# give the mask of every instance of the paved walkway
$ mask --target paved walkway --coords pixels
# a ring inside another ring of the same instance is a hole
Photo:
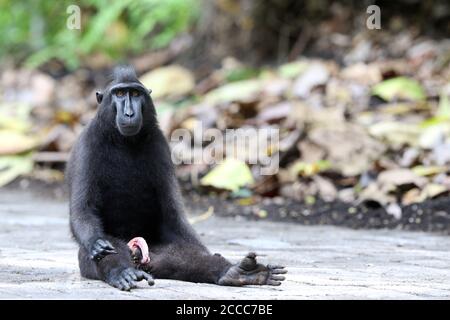
[[[262,263],[284,263],[289,271],[286,282],[280,287],[252,287],[238,288],[164,280],[156,280],[155,286],[147,287],[143,281],[139,288],[129,293],[116,290],[100,282],[82,279],[79,275],[76,258],[76,246],[69,236],[67,206],[64,202],[50,201],[25,193],[0,190],[0,299],[214,299],[386,299],[416,299],[421,298],[450,299],[450,236],[414,232],[365,230],[357,231],[333,227],[292,225],[284,223],[256,222],[212,217],[194,225],[212,251],[220,253],[235,262],[250,250],[259,252]]]

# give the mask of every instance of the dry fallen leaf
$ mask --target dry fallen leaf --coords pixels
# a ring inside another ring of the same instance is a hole
[[[22,175],[27,174],[31,172],[33,168],[33,162],[31,156],[27,155],[28,156],[0,156],[0,187],[1,187],[11,182],[18,177]]]
[[[194,89],[195,84],[194,77],[189,70],[177,65],[172,65],[170,66],[157,68],[145,74],[140,77],[141,82],[149,89],[152,89],[152,98],[171,97],[178,97],[186,95]]]
[[[262,89],[263,84],[262,80],[256,79],[246,80],[235,82],[230,83],[222,86],[207,93],[204,97],[204,102],[211,105],[240,101],[246,101],[254,99]]]
[[[325,84],[329,78],[330,74],[326,66],[322,63],[314,62],[297,78],[293,85],[292,91],[295,96],[302,98],[308,97],[312,89],[317,86]]]
[[[425,178],[416,174],[410,169],[401,168],[397,169],[386,170],[382,172],[378,175],[377,182],[381,187],[382,190],[389,190],[394,189],[399,186],[412,184],[420,188],[425,186],[428,180]]]
[[[24,134],[20,133],[16,131],[4,130],[0,130],[0,155],[9,155],[21,153],[32,149],[37,146],[37,139],[28,136]]]
[[[370,168],[375,160],[379,158],[385,149],[384,145],[369,136],[363,128],[355,125],[348,124],[340,129],[332,128],[323,128],[321,127],[310,130],[309,135],[309,139],[316,145],[325,150],[327,155],[325,159],[331,164],[331,168],[337,170],[346,176],[352,176],[360,174]]]
[[[204,177],[200,181],[201,185],[206,186],[212,186],[219,189],[224,189],[229,190],[234,192],[238,190],[242,187],[253,184],[254,180],[251,172],[245,162],[235,159],[231,158],[227,158],[224,162],[218,165],[212,170]]]

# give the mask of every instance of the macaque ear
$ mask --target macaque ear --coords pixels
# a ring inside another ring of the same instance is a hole
[[[152,89],[148,89],[148,94],[150,95],[152,93]]]
[[[101,103],[103,99],[103,95],[102,93],[97,91],[96,94],[96,98],[99,105]]]

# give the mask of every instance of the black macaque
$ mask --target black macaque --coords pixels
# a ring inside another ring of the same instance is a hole
[[[186,219],[167,141],[158,126],[155,109],[149,92],[138,79],[132,67],[123,66],[115,69],[113,78],[103,93],[96,92],[99,108],[96,115],[80,136],[72,151],[66,173],[70,194],[70,229],[79,246],[79,266],[82,277],[102,280],[114,287],[124,290],[135,288],[138,281],[146,280],[150,286],[154,284],[153,277],[233,286],[252,285],[280,285],[285,278],[280,274],[286,273],[284,267],[276,265],[263,265],[256,262],[255,253],[250,253],[239,263],[233,264],[218,254],[211,254],[202,243]]]

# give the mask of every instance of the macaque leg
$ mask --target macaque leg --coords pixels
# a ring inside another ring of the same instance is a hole
[[[205,283],[213,283],[221,285],[233,286],[254,285],[272,285],[276,286],[286,279],[281,275],[287,272],[283,266],[275,265],[263,265],[256,262],[256,254],[250,253],[240,262],[234,265],[219,254],[211,254],[203,249],[196,246],[180,245],[171,244],[171,245],[158,246],[154,248],[150,248],[150,259],[148,264],[142,265],[143,269],[147,271],[156,278],[174,279],[185,281]]]

